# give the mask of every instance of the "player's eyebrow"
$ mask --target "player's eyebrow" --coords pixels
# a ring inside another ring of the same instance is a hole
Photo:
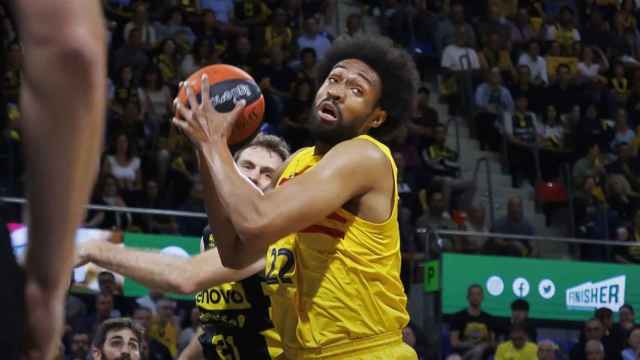
[[[373,86],[373,81],[362,72],[356,72],[356,75],[360,76],[362,78],[371,86]],[[337,64],[339,65],[334,66],[334,69],[339,68],[346,70],[349,70],[343,65]]]

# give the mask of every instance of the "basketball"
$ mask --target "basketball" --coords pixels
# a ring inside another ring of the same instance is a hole
[[[246,104],[239,117],[234,124],[229,140],[229,145],[240,146],[250,141],[258,132],[263,117],[265,106],[264,98],[259,87],[253,78],[243,70],[234,66],[223,64],[216,64],[204,67],[191,75],[187,80],[191,85],[199,101],[200,99],[201,79],[203,74],[207,74],[210,87],[210,96],[212,104],[216,111],[223,113],[233,110],[236,101],[245,100]],[[185,88],[181,87],[179,91],[178,98],[181,103],[187,105],[188,101]]]

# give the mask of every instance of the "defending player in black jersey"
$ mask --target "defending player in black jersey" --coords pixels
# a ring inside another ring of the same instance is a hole
[[[205,228],[203,236],[202,253],[194,258],[186,259],[156,252],[125,248],[103,241],[92,241],[84,243],[78,250],[79,263],[92,262],[133,279],[154,289],[185,294],[197,292],[196,303],[201,311],[200,319],[202,326],[198,341],[193,341],[185,351],[192,353],[204,352],[207,359],[261,360],[278,358],[282,353],[282,347],[269,317],[269,300],[262,291],[262,276],[265,267],[264,258],[243,270],[234,270],[223,267],[215,247],[215,234]],[[238,168],[254,185],[263,190],[270,186],[273,175],[288,156],[288,146],[276,136],[259,135],[246,147],[236,153],[235,157]],[[206,207],[212,208],[209,202]]]

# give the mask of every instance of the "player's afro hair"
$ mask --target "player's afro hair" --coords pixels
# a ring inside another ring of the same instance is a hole
[[[367,64],[378,74],[382,83],[382,90],[379,102],[380,106],[387,114],[387,119],[381,127],[372,130],[373,135],[383,135],[398,129],[406,120],[410,119],[420,79],[415,63],[411,56],[404,49],[395,48],[388,38],[377,36],[369,36],[363,35],[344,40],[336,41],[323,59],[319,62],[316,70],[319,81],[323,82],[337,63],[347,59],[357,59]]]

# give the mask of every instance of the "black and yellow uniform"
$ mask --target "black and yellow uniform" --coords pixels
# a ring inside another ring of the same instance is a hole
[[[282,353],[282,347],[279,336],[275,331],[270,316],[270,299],[263,293],[262,286],[264,279],[263,273],[257,273],[241,281],[222,284],[199,292],[196,296],[196,304],[200,311],[200,322],[205,332],[199,337],[206,359],[227,360],[258,360],[277,359]],[[215,247],[215,241],[212,233],[208,226],[203,233],[203,246],[205,251]]]

